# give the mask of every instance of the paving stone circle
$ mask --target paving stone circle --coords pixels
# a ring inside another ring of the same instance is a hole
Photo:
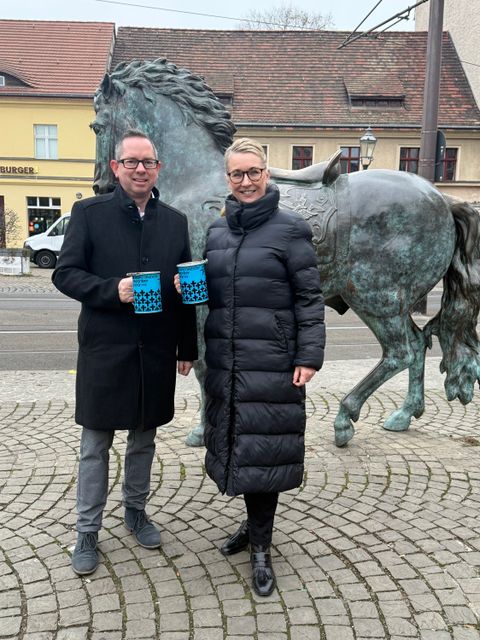
[[[100,539],[103,563],[91,578],[77,578],[70,569],[70,552],[74,542],[75,492],[79,429],[73,422],[73,402],[60,400],[30,402],[7,399],[0,403],[0,638],[39,640],[124,640],[160,638],[164,640],[237,640],[244,637],[259,640],[349,640],[417,638],[432,640],[479,638],[480,588],[480,523],[479,519],[480,451],[478,400],[467,407],[447,404],[441,391],[428,391],[426,414],[407,433],[391,434],[378,426],[402,399],[401,391],[390,390],[373,396],[362,414],[356,436],[348,448],[335,448],[331,426],[340,395],[317,384],[308,400],[308,426],[305,482],[299,490],[282,494],[274,533],[274,560],[279,587],[267,600],[256,597],[249,586],[249,556],[245,551],[226,560],[216,549],[243,518],[243,500],[220,496],[203,469],[203,450],[186,447],[184,438],[199,416],[198,391],[183,389],[173,423],[159,429],[149,513],[163,531],[163,548],[152,552],[138,547],[123,526],[120,499],[125,436],[118,432],[110,457],[110,494]]]

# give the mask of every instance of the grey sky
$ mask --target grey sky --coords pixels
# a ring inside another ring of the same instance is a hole
[[[242,18],[251,9],[267,9],[282,4],[282,0],[261,1],[257,0],[243,0],[237,4],[218,0],[118,0],[124,4],[112,4],[98,0],[24,0],[20,2],[9,0],[0,0],[0,17],[6,19],[63,20],[87,20],[110,21],[120,25],[183,28],[228,29],[237,28],[238,22],[235,18]],[[342,30],[354,29],[372,8],[377,4],[378,0],[291,0],[291,4],[303,9],[324,14],[331,13],[334,23],[332,28]],[[418,0],[383,0],[361,29],[375,26],[391,16],[406,8],[415,4]],[[394,28],[405,30],[413,30],[414,26],[412,10],[409,21],[404,20]],[[177,11],[193,12],[231,17],[227,19],[177,13]],[[159,10],[160,8],[176,10],[174,11]],[[148,5],[157,9],[146,8]]]

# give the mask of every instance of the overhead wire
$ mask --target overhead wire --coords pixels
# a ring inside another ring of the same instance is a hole
[[[373,7],[370,11],[357,26],[353,31],[351,35],[352,35],[357,32],[360,27],[368,18],[382,2],[384,0],[378,0],[377,4]]]
[[[191,15],[237,21],[242,22],[251,22],[251,18],[243,18],[205,13],[174,9],[143,4],[131,2],[127,2],[116,0],[94,0],[97,2],[132,7],[144,8],[161,11],[171,12],[181,14]],[[268,21],[255,19],[255,22],[271,26],[286,27],[283,23],[272,22]],[[296,30],[310,30],[308,29],[301,29],[295,27]]]
[[[418,6],[428,1],[429,0],[419,0],[414,5],[410,6],[394,15],[368,30],[360,33],[356,33],[357,27],[355,31],[351,32],[337,48],[341,49],[345,47],[349,44],[363,37],[367,37],[368,36],[382,27],[386,27],[381,31],[382,33],[404,19],[408,19],[411,11]],[[378,2],[377,4],[360,24],[359,27],[379,4]]]

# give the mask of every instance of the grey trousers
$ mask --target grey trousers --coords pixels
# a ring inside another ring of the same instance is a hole
[[[108,489],[109,451],[113,441],[115,431],[100,431],[83,428],[81,437],[77,489],[77,532],[96,532],[101,528],[103,512],[107,501]],[[122,489],[124,506],[141,510],[145,508],[146,500],[150,490],[150,480],[151,470],[155,449],[155,441],[156,429],[146,431],[132,430],[128,432]]]

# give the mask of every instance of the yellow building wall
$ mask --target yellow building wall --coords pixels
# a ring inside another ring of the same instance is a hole
[[[22,246],[28,234],[27,196],[61,198],[61,213],[69,212],[75,199],[92,196],[95,150],[95,135],[89,126],[95,116],[92,99],[27,98],[22,96],[17,98],[3,97],[0,103],[0,120],[2,124],[2,134],[0,138],[0,196],[4,196],[4,206],[7,211],[12,210],[16,213],[19,225],[17,237],[8,237],[8,246]],[[34,159],[34,124],[57,125],[58,143],[58,160]]]

